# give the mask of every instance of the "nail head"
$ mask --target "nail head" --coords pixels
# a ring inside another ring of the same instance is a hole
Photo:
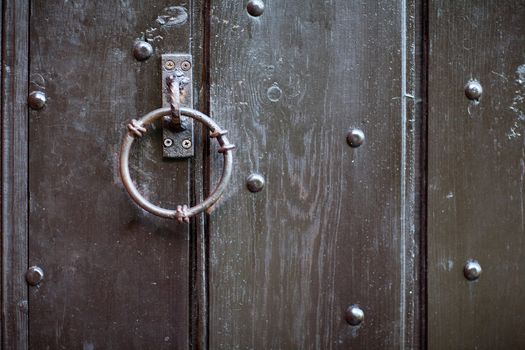
[[[43,279],[44,276],[44,272],[40,267],[36,266],[32,266],[26,271],[25,278],[29,285],[34,286],[38,285]]]
[[[363,322],[364,318],[364,312],[359,306],[355,305],[351,305],[346,311],[345,318],[348,323],[353,326],[355,326],[359,325]]]
[[[152,56],[154,52],[154,50],[151,44],[145,41],[139,40],[141,41],[136,41],[133,48],[133,54],[135,58],[139,61],[143,61],[146,60]]]
[[[42,109],[45,105],[47,101],[47,98],[45,93],[41,91],[34,91],[29,94],[28,99],[27,101],[29,106],[33,109],[38,110]]]
[[[259,174],[253,173],[248,176],[246,182],[247,188],[248,188],[250,192],[255,193],[260,191],[264,188],[265,182],[265,180],[263,176]]]
[[[265,6],[264,2],[261,0],[250,0],[247,5],[247,10],[250,15],[256,17],[260,16],[264,13]]]
[[[465,94],[469,100],[478,100],[482,97],[483,89],[481,85],[478,81],[472,80],[473,81],[469,81],[465,87]]]
[[[349,131],[346,138],[349,146],[354,148],[358,147],[362,145],[365,139],[365,136],[362,130],[356,128]]]
[[[474,260],[470,260],[465,264],[464,269],[464,275],[467,280],[472,281],[477,280],[480,276],[482,272],[482,269],[478,261]]]

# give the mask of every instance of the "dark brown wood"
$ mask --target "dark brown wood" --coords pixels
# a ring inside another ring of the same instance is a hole
[[[355,348],[372,349],[412,347],[418,342],[414,299],[418,295],[415,232],[413,217],[414,204],[415,110],[415,6],[412,2],[290,1],[268,1],[264,14],[259,18],[249,17],[242,2],[213,2],[211,25],[211,113],[230,133],[232,141],[237,144],[235,171],[230,190],[210,219],[210,348],[311,349]],[[365,323],[359,328],[350,327],[344,320],[345,309],[353,303],[359,304],[365,311]],[[247,190],[245,180],[251,172],[260,172],[266,179],[266,187],[256,195]],[[365,145],[351,149],[344,140],[350,127],[362,128],[366,135]],[[212,171],[215,178],[220,172],[220,158],[213,149]]]
[[[191,280],[191,328],[192,349],[203,350],[208,348],[208,278],[207,274],[208,252],[207,215],[200,215],[192,221],[191,248],[192,259]],[[193,0],[192,5],[192,19],[191,36],[193,44],[191,48],[194,60],[193,72],[194,76],[194,94],[196,102],[193,107],[209,115],[209,90],[208,86],[209,66],[209,33],[210,11],[209,1],[203,0]],[[209,131],[196,122],[194,137],[195,155],[191,162],[192,176],[191,200],[193,204],[202,202],[209,193],[208,186],[209,147],[207,142]]]
[[[28,209],[28,187],[27,178],[28,170],[27,149],[28,131],[28,114],[26,102],[28,90],[28,34],[29,12],[28,1],[2,1],[2,153],[2,347],[6,349],[28,349],[27,287],[24,276],[27,267]]]
[[[525,1],[488,1],[431,1],[429,11],[429,109],[428,246],[429,251],[428,272],[428,344],[430,349],[525,349],[524,317],[525,313],[524,195],[525,151],[525,58],[523,50],[525,43]],[[468,282],[463,275],[463,267],[468,259],[477,259],[484,271],[477,282]],[[478,79],[484,91],[479,104],[465,98],[464,87],[470,79]]]
[[[192,14],[191,3],[183,1],[73,2],[33,1],[31,11],[31,84],[44,88],[50,100],[43,111],[32,111],[30,122],[30,221],[29,264],[43,267],[46,275],[41,285],[30,289],[30,344],[32,348],[80,348],[148,349],[188,348],[190,337],[190,278],[189,227],[148,214],[137,207],[125,192],[118,176],[117,152],[128,121],[161,106],[159,54],[171,52],[189,52],[191,16],[182,22],[183,13]],[[167,207],[189,202],[189,160],[167,161],[162,159],[160,128],[134,146],[131,173],[148,199]],[[137,62],[131,54],[134,41],[141,38],[153,39],[156,54],[147,61]],[[171,14],[175,18],[171,26],[165,7],[182,6]]]

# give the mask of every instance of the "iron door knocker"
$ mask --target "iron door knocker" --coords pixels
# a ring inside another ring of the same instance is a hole
[[[121,147],[119,164],[120,166],[120,175],[125,188],[133,200],[143,209],[155,215],[166,218],[176,219],[180,222],[189,222],[189,218],[208,209],[220,199],[227,186],[231,176],[233,164],[233,159],[232,150],[236,147],[226,138],[227,131],[224,130],[208,116],[194,109],[182,107],[180,109],[181,115],[191,118],[204,124],[210,131],[210,137],[217,139],[220,146],[218,152],[223,154],[224,159],[223,172],[217,186],[212,192],[210,196],[201,203],[191,207],[184,205],[179,205],[174,209],[168,209],[162,208],[150,202],[139,193],[131,178],[129,168],[129,156],[132,145],[135,139],[143,136],[147,131],[146,126],[163,117],[171,115],[171,109],[168,107],[164,108],[160,108],[150,112],[137,120],[133,119],[128,126],[128,132],[125,136]]]

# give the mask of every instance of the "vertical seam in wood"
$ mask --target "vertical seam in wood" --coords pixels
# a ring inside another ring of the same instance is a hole
[[[419,244],[420,244],[420,257],[419,261],[420,267],[419,271],[420,285],[420,318],[419,322],[420,328],[420,347],[423,349],[428,349],[428,331],[427,327],[428,321],[428,303],[428,272],[428,249],[427,245],[428,225],[427,221],[428,185],[428,157],[428,129],[429,109],[428,88],[429,66],[429,0],[422,1],[421,17],[422,23],[421,28],[422,32],[421,43],[422,47],[421,68],[421,95],[422,101],[421,112],[422,120],[420,145],[421,149],[421,163],[420,168],[422,172],[420,188],[421,188],[420,201],[420,222],[421,232]]]
[[[407,62],[406,43],[407,28],[406,27],[406,8],[407,4],[406,0],[401,0],[401,89],[401,165],[400,169],[401,173],[400,196],[401,196],[400,211],[401,209],[400,217],[400,268],[400,332],[400,349],[405,349],[406,313],[406,262],[405,263],[406,255],[406,217],[406,193],[406,155],[407,131],[406,124],[407,120],[406,115],[407,111],[406,100],[406,76],[407,72],[406,67]]]

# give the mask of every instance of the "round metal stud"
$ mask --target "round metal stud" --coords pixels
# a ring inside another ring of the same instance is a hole
[[[265,180],[263,176],[259,174],[254,173],[252,174],[251,174],[247,177],[246,182],[247,187],[250,191],[254,193],[258,192],[262,190],[265,184]]]
[[[154,52],[154,50],[151,44],[145,41],[136,41],[133,48],[133,54],[135,58],[139,61],[143,61],[146,60],[152,56]]]
[[[464,269],[464,274],[465,278],[471,281],[477,280],[480,276],[482,272],[482,269],[478,261],[474,260],[470,260],[465,264]]]
[[[468,99],[477,101],[481,98],[483,91],[483,89],[481,85],[478,81],[472,80],[473,81],[469,81],[465,87],[465,95],[466,95]]]
[[[350,325],[355,326],[359,325],[363,322],[364,318],[364,313],[362,309],[357,305],[352,305],[346,310],[345,317],[346,320]]]
[[[265,6],[264,2],[261,0],[250,0],[247,5],[247,10],[250,15],[256,17],[260,16],[264,13]]]
[[[43,108],[46,104],[47,100],[45,93],[42,91],[34,91],[29,94],[27,102],[30,107],[35,110],[39,110]]]
[[[26,271],[25,278],[29,285],[34,286],[38,285],[43,279],[44,277],[44,272],[40,267],[36,266],[32,266]]]
[[[365,139],[365,136],[362,130],[358,129],[353,129],[348,132],[348,133],[346,138],[348,145],[354,148],[358,147],[362,145]]]

